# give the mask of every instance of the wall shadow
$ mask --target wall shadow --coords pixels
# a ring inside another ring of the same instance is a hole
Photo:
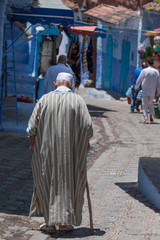
[[[19,180],[21,182],[19,183],[23,183],[23,187],[22,185],[18,183],[15,185],[8,184],[8,182],[5,184],[2,184],[0,188],[0,212],[2,213],[18,215],[29,216],[29,212],[32,195],[33,189],[33,183],[32,176],[29,176],[29,178],[26,178],[25,176]],[[1,167],[0,170],[1,172]],[[8,191],[7,189],[8,187]]]
[[[106,94],[108,94],[114,98],[114,99],[119,100],[121,99],[119,98],[127,98],[126,95],[121,93],[110,90],[108,90],[107,89]]]
[[[142,203],[147,207],[153,210],[154,212],[159,213],[159,210],[151,203],[143,196],[138,188],[137,183],[138,182],[119,182],[114,184],[119,187],[128,194],[132,197],[136,199],[138,201]]]
[[[33,186],[33,182],[31,166],[31,155],[29,151],[29,140],[25,134],[9,132],[0,132],[0,150],[1,154],[0,159],[0,212],[2,213],[27,216],[29,215],[29,210],[32,196]]]
[[[87,105],[89,112],[91,116],[91,117],[95,117],[108,118],[107,116],[104,116],[104,113],[109,112],[117,112],[117,111],[110,109],[101,107],[97,107],[92,105]]]

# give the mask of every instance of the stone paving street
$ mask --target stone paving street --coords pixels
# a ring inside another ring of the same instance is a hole
[[[144,125],[142,113],[137,113],[131,114],[127,102],[113,99],[112,100],[93,97],[86,95],[86,89],[80,88],[78,93],[85,98],[92,117],[94,132],[94,136],[91,140],[91,147],[88,154],[88,179],[93,211],[94,230],[89,230],[89,218],[87,201],[85,196],[85,202],[83,210],[83,218],[82,225],[76,228],[71,232],[60,231],[55,234],[48,235],[39,231],[39,225],[44,222],[42,217],[28,218],[29,208],[32,194],[32,190],[31,155],[28,150],[29,144],[29,140],[25,134],[0,131],[0,240],[39,240],[62,239],[111,240],[160,240],[160,215],[158,210],[142,196],[137,187],[138,162],[140,157],[159,157],[160,152],[159,144],[160,120],[156,118],[154,124]]]

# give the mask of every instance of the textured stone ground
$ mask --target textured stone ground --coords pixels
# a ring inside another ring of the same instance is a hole
[[[32,192],[32,178],[30,162],[31,156],[28,150],[29,144],[28,139],[25,134],[16,133],[0,132],[0,232],[0,240],[18,240],[35,240],[64,239],[75,239],[120,240],[160,240],[160,217],[159,212],[141,194],[137,188],[138,163],[139,157],[159,157],[159,142],[160,120],[156,119],[154,124],[143,125],[142,113],[137,113],[131,114],[127,102],[123,101],[92,98],[85,95],[85,89],[80,89],[78,93],[85,98],[92,117],[95,135],[91,141],[91,147],[88,156],[88,178],[90,189],[92,202],[94,226],[93,232],[89,228],[89,222],[87,201],[85,195],[85,202],[83,212],[83,221],[81,226],[77,228],[72,232],[67,232],[61,231],[56,234],[47,235],[39,231],[39,226],[43,221],[42,217],[29,219],[28,215]]]

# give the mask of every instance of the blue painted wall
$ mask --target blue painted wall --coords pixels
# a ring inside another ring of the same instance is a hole
[[[138,49],[139,44],[143,42],[147,38],[142,34],[148,29],[152,30],[159,27],[158,23],[160,18],[160,14],[144,10],[135,18],[132,18],[125,21],[116,26],[109,26],[105,23],[97,20],[98,27],[103,29],[107,31],[106,38],[104,39],[97,39],[97,65],[96,88],[101,89],[103,88],[103,82],[105,78],[105,61],[107,41],[108,36],[111,35],[113,39],[113,47],[112,70],[111,83],[110,90],[114,91],[119,92],[120,78],[121,60],[122,56],[122,41],[125,40],[130,42],[129,66],[128,76],[125,82],[125,87],[126,89],[130,86],[131,82],[131,78],[134,70],[137,66],[141,66],[142,60],[139,58]],[[85,85],[85,82],[88,77],[88,73],[82,74],[82,84]]]
[[[119,60],[115,58],[113,58],[112,65],[112,71],[111,86],[111,90],[116,91],[114,92],[118,92],[119,90],[119,81],[120,71],[120,67]]]
[[[39,54],[39,47],[41,39],[41,36],[34,38],[31,40],[28,39],[23,36],[14,43],[15,66],[16,76],[17,95],[20,96],[35,98],[35,91],[37,82],[36,81],[38,68]],[[11,95],[15,94],[14,85],[14,78],[13,69],[9,70],[8,71],[8,79],[7,77],[8,85],[8,96]],[[8,69],[11,69],[8,67],[13,67],[13,59],[12,50],[7,56],[7,65]],[[8,46],[12,43],[11,38],[11,29],[8,29],[6,33],[6,38]],[[14,39],[16,39],[22,33],[18,28],[14,27],[13,34],[14,32]],[[46,34],[52,34],[59,35],[59,32],[57,28],[53,28],[55,30],[51,29],[48,31],[44,33]],[[31,37],[35,36],[37,33],[36,26],[31,27]]]
[[[110,90],[112,90],[116,92],[119,92],[120,76],[120,65],[121,67],[119,60],[115,58],[113,58],[112,61],[112,73],[111,86]],[[130,86],[131,82],[131,77],[135,68],[135,66],[130,65],[129,67],[129,71],[127,83],[127,89]]]
[[[120,91],[119,84],[120,86],[120,71],[121,67],[122,49],[122,44],[123,40],[130,42],[130,47],[131,45],[129,56],[129,65],[128,76],[126,80],[125,81],[126,89],[130,86],[130,82],[133,70],[134,70],[137,65],[138,43],[137,41],[138,37],[138,31],[134,30],[121,29],[117,29],[111,28],[113,29],[107,29],[107,37],[102,42],[103,56],[102,71],[104,76],[105,73],[105,57],[107,50],[107,40],[109,35],[111,35],[113,39],[113,51],[112,66],[112,70],[111,81],[110,90],[112,90],[118,92]],[[103,85],[103,81],[104,77],[102,79],[102,87]],[[106,29],[106,25],[102,27]]]
[[[106,49],[107,49],[106,51],[105,58],[104,62],[105,60],[104,67],[105,65],[105,70],[103,76],[103,88],[107,90],[110,89],[111,85],[112,68],[113,50],[113,39],[111,35],[109,35],[107,39],[107,44]]]
[[[160,27],[159,22],[160,17],[160,13],[146,10],[142,10],[142,16],[143,14],[142,21],[142,29],[145,30],[155,30],[153,29],[158,28]],[[142,38],[146,38],[146,37],[142,35]]]

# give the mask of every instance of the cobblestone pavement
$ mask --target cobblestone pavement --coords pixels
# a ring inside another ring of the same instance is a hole
[[[47,235],[39,231],[39,226],[43,221],[43,217],[37,217],[29,220],[28,215],[32,192],[32,178],[30,161],[31,156],[28,150],[29,142],[25,134],[18,133],[0,132],[0,232],[0,240],[39,240],[62,239],[75,239],[120,240],[160,240],[160,218],[159,211],[143,197],[137,188],[137,183],[138,163],[139,157],[145,156],[159,157],[159,142],[160,120],[156,118],[154,124],[144,125],[142,113],[137,113],[131,114],[129,111],[129,105],[125,102],[114,100],[97,99],[86,96],[85,91],[80,89],[78,93],[85,98],[92,117],[94,130],[94,136],[91,142],[91,147],[88,154],[88,178],[90,189],[93,210],[94,230],[89,230],[89,221],[87,201],[85,196],[85,202],[83,210],[83,218],[82,225],[71,232],[59,231],[57,234]]]

